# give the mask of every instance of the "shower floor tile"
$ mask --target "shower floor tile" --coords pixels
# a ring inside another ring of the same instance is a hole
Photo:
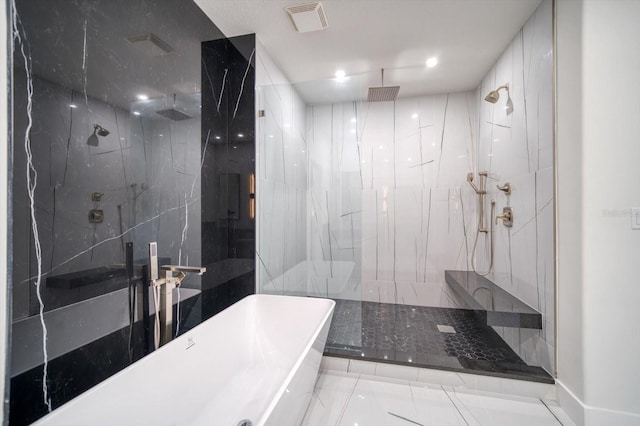
[[[324,354],[341,357],[428,367],[448,370],[549,383],[553,383],[552,377],[542,368],[529,366],[472,310],[390,304],[337,299]]]

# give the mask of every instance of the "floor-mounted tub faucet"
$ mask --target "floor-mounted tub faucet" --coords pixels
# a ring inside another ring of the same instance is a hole
[[[173,338],[172,332],[173,314],[173,289],[179,286],[188,273],[197,273],[199,276],[206,272],[206,268],[202,267],[185,266],[177,265],[163,265],[159,268],[164,272],[165,276],[160,278],[158,267],[157,242],[149,243],[150,275],[150,282],[153,292],[154,300],[156,311],[154,333],[154,341],[156,349],[168,342]]]

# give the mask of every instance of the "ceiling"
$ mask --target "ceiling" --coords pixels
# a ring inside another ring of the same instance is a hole
[[[401,85],[398,97],[469,90],[475,88],[522,26],[540,4],[541,0],[322,0],[329,28],[318,32],[297,33],[283,7],[304,3],[306,1],[268,0],[194,0],[227,37],[255,33],[275,62],[294,84],[307,103],[324,103],[366,98],[367,87],[381,85],[380,69],[385,68],[385,86]],[[349,78],[343,83],[335,82],[334,73],[339,69],[344,70]],[[425,66],[426,58],[438,57],[439,64],[432,69]]]
[[[542,0],[324,0],[323,4],[329,25],[324,31],[297,33],[283,7],[305,2],[286,0],[196,0],[197,5],[183,0],[117,0],[79,5],[67,0],[30,0],[19,3],[19,14],[27,30],[34,75],[75,90],[80,98],[84,94],[129,109],[139,93],[144,93],[153,99],[161,99],[167,108],[173,103],[173,94],[187,102],[191,95],[200,91],[200,42],[222,37],[219,29],[227,36],[255,33],[273,59],[308,103],[331,103],[366,98],[368,86],[381,86],[380,69],[385,68],[385,85],[401,85],[399,97],[474,89]],[[128,43],[125,37],[151,31],[176,49],[172,55],[151,56]],[[336,69],[346,70],[349,79],[339,84],[334,77]],[[437,56],[440,64],[433,68],[425,68],[425,59]],[[218,28],[212,25],[198,7],[205,12]],[[18,56],[16,66],[23,62]]]

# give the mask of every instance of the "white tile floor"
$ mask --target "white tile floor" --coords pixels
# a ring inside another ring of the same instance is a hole
[[[403,380],[389,379],[361,374],[347,373],[332,371],[322,371],[316,384],[313,396],[302,425],[307,426],[372,426],[395,425],[401,426],[422,425],[506,425],[510,426],[541,425],[575,425],[554,401],[543,401],[539,399],[468,390],[461,391],[449,386],[442,386]]]

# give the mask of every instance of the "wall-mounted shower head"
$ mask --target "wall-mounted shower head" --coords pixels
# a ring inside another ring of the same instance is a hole
[[[102,137],[108,136],[110,132],[99,124],[94,124],[94,131],[92,135],[88,138],[87,143],[88,145],[93,146],[98,146],[99,142],[98,137],[98,135]]]
[[[100,136],[104,137],[108,136],[110,132],[108,130],[101,126],[97,124],[95,124],[94,129],[95,129],[94,132],[97,131],[97,134]]]
[[[492,91],[484,98],[485,100],[486,101],[491,103],[494,104],[499,100],[499,92],[501,89],[505,89],[508,94],[509,90],[509,85],[508,83],[504,85],[503,85]]]

